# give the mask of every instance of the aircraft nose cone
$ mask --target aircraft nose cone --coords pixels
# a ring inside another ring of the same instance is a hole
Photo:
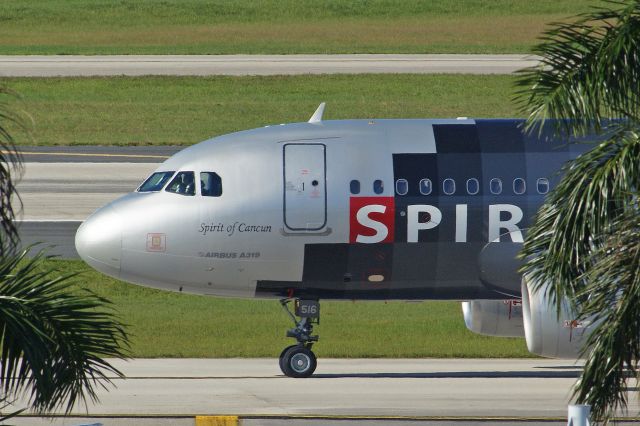
[[[89,217],[79,228],[75,237],[75,247],[81,258],[92,267],[97,270],[111,276],[117,277],[120,271],[122,240],[122,220],[119,214],[111,207],[106,207],[99,210]]]

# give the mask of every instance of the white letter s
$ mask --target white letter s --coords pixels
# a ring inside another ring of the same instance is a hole
[[[366,243],[370,244],[377,243],[384,241],[388,235],[388,229],[386,225],[374,220],[369,217],[369,213],[380,213],[384,214],[386,210],[386,206],[380,205],[365,205],[358,211],[356,216],[357,220],[361,225],[376,231],[375,235],[369,236],[357,235],[356,240],[357,243]]]

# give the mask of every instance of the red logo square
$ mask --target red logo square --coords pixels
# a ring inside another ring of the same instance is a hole
[[[394,197],[350,197],[350,232],[349,243],[365,243],[369,244],[378,243],[392,243],[394,239],[395,208]]]

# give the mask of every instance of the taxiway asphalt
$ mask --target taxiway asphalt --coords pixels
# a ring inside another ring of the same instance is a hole
[[[460,421],[473,418],[477,420],[506,419],[561,419],[565,417],[571,388],[581,369],[570,361],[531,359],[321,359],[315,375],[307,379],[293,379],[282,376],[276,359],[137,359],[129,362],[115,361],[115,365],[125,373],[127,379],[114,379],[115,388],[97,391],[101,402],[73,411],[77,415],[164,416],[218,415],[261,416],[364,416],[372,418],[437,420],[443,418]],[[630,395],[630,413],[638,413],[638,403],[635,395]]]
[[[187,75],[198,76],[221,75],[276,75],[358,73],[413,73],[424,74],[447,73],[484,74],[510,74],[520,69],[538,64],[538,58],[530,55],[507,54],[503,55],[457,54],[351,54],[319,55],[132,55],[94,56],[62,55],[0,56],[0,76],[11,77],[98,76]]]

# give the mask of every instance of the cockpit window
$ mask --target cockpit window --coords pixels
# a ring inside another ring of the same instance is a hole
[[[163,172],[158,172],[154,173],[142,183],[138,189],[138,192],[149,192],[160,191],[175,172],[173,171],[167,171]]]
[[[201,172],[200,175],[201,191],[201,195],[204,196],[218,197],[222,195],[222,182],[221,178],[217,173],[213,172]]]
[[[195,195],[195,177],[194,172],[190,171],[186,171],[184,172],[178,172],[166,189],[167,192],[171,192],[183,195],[191,196]]]

